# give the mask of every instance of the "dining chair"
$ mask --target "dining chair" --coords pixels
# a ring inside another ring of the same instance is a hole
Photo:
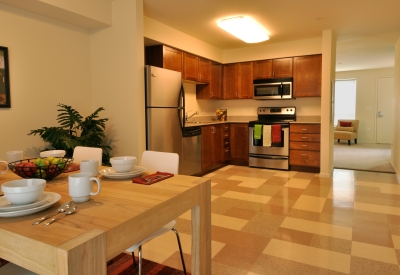
[[[146,168],[147,171],[155,171],[166,172],[174,174],[178,174],[179,168],[179,155],[175,153],[162,152],[152,151],[144,151],[142,155],[141,162],[141,166]],[[177,221],[173,220],[165,225],[161,228],[146,237],[142,240],[133,245],[125,251],[132,253],[134,265],[136,264],[134,253],[135,250],[138,249],[138,253],[139,269],[138,274],[141,275],[142,263],[142,245],[148,241],[156,237],[164,234],[171,230],[176,234],[181,259],[184,273],[186,275],[186,269],[179,235],[178,231],[174,228]]]
[[[91,147],[77,146],[74,148],[73,155],[73,162],[78,164],[83,160],[93,159],[99,161],[99,165],[102,165],[102,150],[101,148]]]

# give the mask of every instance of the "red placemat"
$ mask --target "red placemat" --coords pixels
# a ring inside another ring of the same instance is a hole
[[[148,175],[147,176],[134,178],[132,181],[133,183],[137,183],[147,185],[153,184],[153,183],[161,181],[168,178],[173,177],[174,174],[172,174],[170,173],[157,171],[156,173]]]

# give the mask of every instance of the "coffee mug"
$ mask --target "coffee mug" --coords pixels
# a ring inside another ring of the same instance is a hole
[[[4,165],[0,165],[0,174],[4,174],[7,173],[8,169],[8,163],[5,161],[0,160],[0,164],[2,163],[6,164],[5,165],[5,169],[2,168]]]
[[[92,177],[90,173],[76,173],[78,174],[73,174],[68,177],[69,189],[69,194],[74,202],[85,202],[89,200],[91,196],[98,195],[101,190],[101,184],[100,180],[96,177]],[[92,181],[95,181],[97,184],[97,192],[92,192]]]
[[[7,157],[7,161],[10,163],[15,161],[22,160],[23,158],[23,151],[9,151],[7,152],[6,153]]]
[[[92,177],[97,177],[98,173],[99,164],[98,160],[89,159],[87,160],[82,160],[80,163],[80,171],[83,173],[90,173]]]

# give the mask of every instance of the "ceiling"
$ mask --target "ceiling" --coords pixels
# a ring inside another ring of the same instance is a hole
[[[394,0],[278,0],[144,0],[144,15],[223,50],[237,48],[250,47],[255,44],[247,44],[220,29],[216,24],[217,19],[238,15],[244,15],[251,16],[266,28],[269,33],[270,40],[256,44],[267,44],[321,37],[323,30],[333,30],[337,38],[337,62],[336,71],[341,71],[393,67],[395,44],[400,36],[400,0]]]

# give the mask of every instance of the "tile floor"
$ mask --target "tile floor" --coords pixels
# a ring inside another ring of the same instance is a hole
[[[321,178],[318,174],[290,171],[281,171],[235,166],[228,166],[204,176],[212,179],[212,274],[216,275],[315,274],[386,274],[400,274],[400,187],[394,174],[335,169],[332,178]],[[175,235],[171,232],[155,239],[143,246],[143,257],[182,270]],[[180,232],[188,270],[190,270],[190,211],[177,218],[177,228]]]

